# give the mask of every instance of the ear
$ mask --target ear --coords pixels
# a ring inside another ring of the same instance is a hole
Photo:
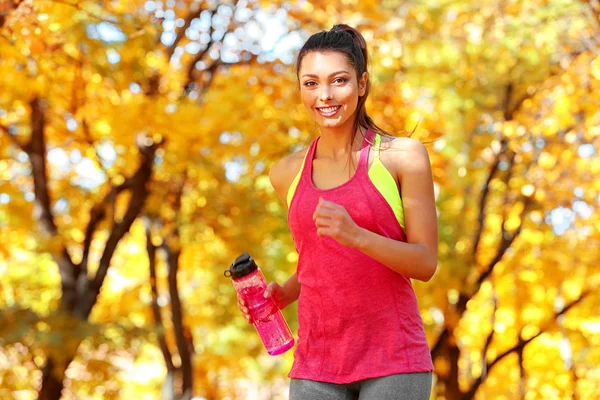
[[[364,72],[358,82],[359,90],[359,96],[364,96],[366,92],[367,85],[368,79],[368,73],[366,72]]]

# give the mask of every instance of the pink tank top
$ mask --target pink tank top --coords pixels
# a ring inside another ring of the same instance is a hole
[[[288,223],[299,256],[297,274],[301,287],[298,303],[299,330],[293,365],[288,377],[343,384],[365,379],[401,373],[433,371],[433,365],[416,298],[410,279],[394,271],[360,251],[341,245],[329,236],[317,236],[315,222],[311,219],[320,197],[343,206],[358,225],[380,235],[406,242],[406,236],[389,204],[369,179],[368,170],[369,143],[364,139],[356,173],[345,183],[330,189],[322,190],[315,187],[312,181],[312,163],[319,137],[311,143],[301,176],[289,209]],[[374,132],[368,129],[366,137],[372,139]]]

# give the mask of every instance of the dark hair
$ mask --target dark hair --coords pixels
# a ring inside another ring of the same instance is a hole
[[[345,54],[349,62],[354,68],[358,80],[366,71],[368,74],[368,54],[366,42],[362,34],[355,29],[345,24],[338,24],[328,31],[323,31],[313,34],[305,43],[297,56],[296,69],[297,78],[299,73],[303,58],[310,52],[337,52]],[[370,79],[368,79],[366,89],[364,95],[359,97],[356,112],[357,114],[354,120],[352,138],[351,143],[353,143],[357,131],[359,127],[372,130],[382,135],[391,137],[392,135],[376,125],[374,121],[368,116],[365,106],[365,103],[369,93],[370,85]]]

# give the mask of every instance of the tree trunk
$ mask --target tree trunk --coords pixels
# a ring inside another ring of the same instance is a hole
[[[83,321],[87,320],[95,304],[117,246],[141,212],[144,203],[148,195],[147,184],[151,177],[154,154],[158,144],[154,143],[147,147],[139,146],[142,156],[142,161],[138,170],[122,184],[133,192],[132,198],[122,221],[114,224],[104,249],[97,272],[93,279],[87,278],[87,265],[74,264],[66,249],[62,251],[60,257],[54,257],[59,267],[63,292],[61,302],[61,308],[72,317]],[[77,346],[72,349],[72,354],[67,354],[66,362],[57,365],[49,356],[46,365],[42,370],[42,383],[38,393],[38,400],[57,400],[61,398],[64,374],[69,364],[75,358]],[[48,207],[42,214],[46,229],[50,229],[50,233],[56,232],[56,226],[53,222],[53,217],[50,211],[49,202],[42,202],[42,208]],[[47,182],[39,180],[33,182],[38,192],[47,192]],[[36,176],[44,164],[31,162]],[[45,155],[45,151],[39,148],[38,153]],[[88,233],[92,236],[95,232],[95,228]],[[40,194],[41,199],[45,197]]]
[[[68,365],[72,359],[70,356],[64,366],[65,367],[57,367],[53,359],[50,356],[47,360],[46,364],[42,369],[42,383],[41,388],[38,394],[38,400],[60,400],[62,395],[64,374]]]
[[[191,335],[188,328],[184,327],[182,306],[178,291],[177,276],[180,252],[179,250],[173,251],[165,246],[167,252],[169,291],[171,299],[172,319],[177,348],[181,361],[182,382],[181,397],[183,399],[191,397],[193,385],[193,375],[191,357],[191,352],[193,344],[190,347]]]
[[[451,400],[457,400],[461,399],[463,394],[460,389],[458,380],[459,376],[459,372],[458,363],[460,355],[460,350],[457,345],[455,341],[454,332],[451,332],[449,337],[447,350],[448,352],[448,360],[450,364],[449,376],[446,382],[446,399]]]

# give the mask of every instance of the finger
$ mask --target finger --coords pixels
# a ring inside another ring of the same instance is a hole
[[[342,206],[334,202],[326,200],[325,199],[321,197],[318,204],[323,207],[328,208],[333,208],[342,207]]]
[[[322,227],[330,227],[333,222],[333,220],[329,218],[324,218],[320,217],[315,220],[315,225],[317,228]]]
[[[319,227],[317,230],[318,237],[319,236],[331,236],[331,229],[327,227]]]
[[[331,224],[336,219],[330,216],[319,216],[314,220],[315,224],[322,223],[327,224]]]
[[[333,218],[338,214],[337,211],[338,210],[330,209],[323,208],[321,209],[316,211],[314,216],[316,217],[314,219],[321,217],[329,218]]]
[[[319,202],[315,208],[315,213],[314,211],[313,217],[320,212],[324,211],[322,210],[332,209],[332,206],[328,205],[324,205],[326,204],[321,202],[325,200],[323,200]],[[331,203],[334,204],[336,203]]]
[[[324,205],[324,204],[319,207],[318,212],[321,213],[339,214],[342,210],[345,210],[342,206],[338,205]]]
[[[336,220],[335,220],[331,218],[322,217],[318,217],[314,222],[314,223],[317,228],[322,227],[327,227],[331,226],[335,224]]]
[[[266,298],[272,295],[275,289],[278,285],[276,282],[272,282],[267,285],[267,286],[264,293],[264,297]]]
[[[315,207],[315,212],[313,214],[313,220],[315,220],[318,216],[320,212],[321,208],[320,205],[317,205],[316,209]]]
[[[339,205],[322,205],[320,212],[324,213],[328,213],[337,214],[341,213],[345,208]]]
[[[315,208],[315,212],[313,214],[313,221],[320,216],[326,216],[333,217],[342,213],[345,209],[341,206],[331,202],[331,205],[320,204]]]
[[[325,222],[321,221],[319,223],[318,221],[315,225],[317,229],[317,234],[319,230],[320,229],[331,229],[332,227],[331,225]]]

